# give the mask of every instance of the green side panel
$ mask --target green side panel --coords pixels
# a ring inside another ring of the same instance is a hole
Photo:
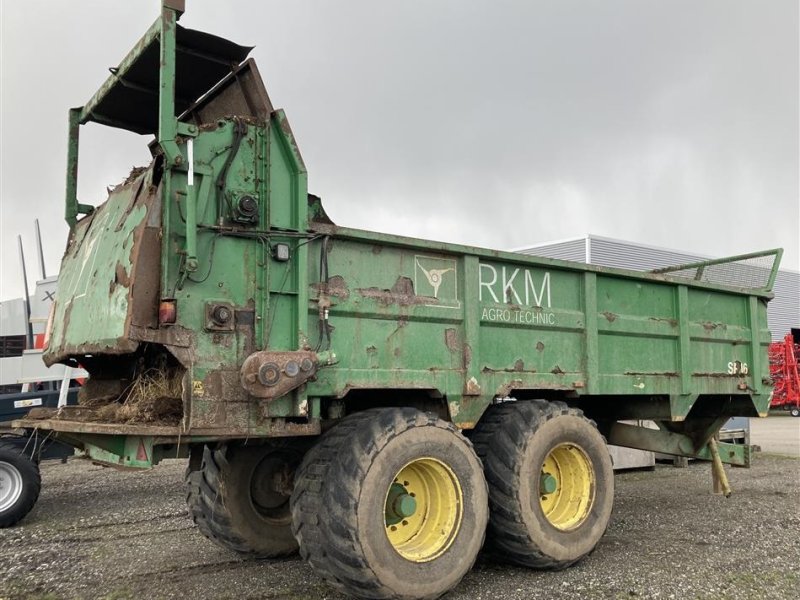
[[[284,111],[278,109],[272,116],[267,138],[268,142],[267,146],[270,214],[269,222],[272,228],[296,231],[305,231],[307,227],[307,179],[305,166]]]
[[[149,185],[149,170],[133,181],[115,188],[106,202],[95,210],[93,214],[79,221],[72,231],[61,266],[48,348],[44,360],[50,364],[71,354],[120,353],[132,351],[137,345],[128,340],[126,331],[130,296],[129,280],[137,247],[135,241],[143,228],[147,209],[143,203],[136,203],[137,192],[142,195]]]
[[[168,329],[185,333],[191,339],[189,351],[184,357],[184,364],[189,370],[191,400],[188,423],[193,427],[245,425],[257,416],[257,406],[246,403],[246,396],[238,382],[240,365],[256,348],[254,326],[263,320],[258,301],[264,276],[265,247],[256,237],[224,235],[220,223],[231,216],[239,200],[245,196],[260,199],[265,183],[255,175],[259,157],[262,126],[248,125],[241,129],[229,118],[203,129],[193,140],[193,175],[190,187],[188,166],[176,167],[165,173],[162,250],[163,296],[176,299],[177,323]],[[214,328],[208,311],[221,303],[233,310],[236,325],[226,328]],[[187,269],[189,234],[195,232],[197,267],[192,271]],[[262,223],[266,217],[265,203],[259,201],[257,220]],[[179,145],[180,153],[188,155],[186,138]],[[190,214],[195,214],[195,228],[190,225]]]
[[[271,230],[270,243],[288,245],[291,259],[287,262],[267,260],[269,272],[267,300],[269,316],[264,321],[260,336],[263,341],[263,347],[273,350],[295,350],[307,344],[308,324],[304,307],[308,302],[307,240],[297,237],[297,233],[305,234],[307,227],[308,201],[306,169],[284,111],[278,110],[273,113],[265,136],[267,164],[266,198],[269,209],[268,222]]]
[[[481,375],[509,380],[509,374],[516,373],[518,377],[535,375],[544,387],[563,387],[566,381],[573,382],[583,378],[585,341],[583,333],[585,323],[583,309],[582,273],[529,266],[496,263],[481,260],[479,266],[477,281],[465,281],[466,293],[477,297],[477,316],[479,320],[478,344],[474,347],[480,351],[478,355]]]
[[[193,175],[190,187],[188,164],[169,170],[164,195],[164,234],[162,242],[162,266],[164,295],[177,300],[177,322],[172,328],[186,332],[192,339],[187,367],[191,369],[191,427],[248,427],[263,420],[263,407],[248,398],[239,381],[239,370],[246,357],[259,349],[295,350],[306,344],[307,316],[299,307],[307,304],[306,243],[305,236],[307,205],[305,169],[282,111],[277,111],[267,123],[236,122],[232,117],[203,127],[192,141]],[[211,325],[208,312],[219,303],[229,304],[235,313],[235,326],[225,329]],[[271,416],[292,416],[299,391],[271,405]],[[240,222],[237,209],[243,197],[257,199],[257,216],[250,222]],[[289,246],[291,260],[283,262],[272,259],[272,252],[277,243]],[[196,268],[191,269],[187,258],[196,247]],[[188,138],[179,142],[180,153],[188,155]]]
[[[271,226],[280,229],[295,229],[297,218],[295,209],[297,204],[290,201],[296,194],[294,174],[287,163],[288,159],[288,151],[279,132],[271,126],[268,137],[269,167],[269,196],[271,200],[269,217]]]
[[[680,337],[677,287],[670,285],[597,275],[598,389],[599,393],[632,394],[639,393],[680,394]]]
[[[598,395],[625,403],[624,396],[666,397],[674,419],[683,420],[698,396],[706,394],[747,396],[759,406],[765,364],[758,361],[769,338],[765,325],[765,302],[747,294],[691,287],[607,270],[526,257],[513,260],[443,251],[428,244],[393,243],[389,236],[341,229],[334,231],[328,251],[329,281],[313,284],[308,320],[316,320],[316,301],[330,301],[331,346],[340,362],[323,370],[307,389],[310,396],[341,396],[353,388],[418,388],[435,390],[447,397],[455,422],[468,427],[494,397],[554,389],[574,397]],[[319,273],[319,242],[313,242],[309,251],[309,273]],[[311,333],[312,347],[320,341]]]
[[[664,321],[674,325],[677,306],[677,300],[674,286],[651,282],[620,279],[601,275],[598,279],[597,290],[597,310],[608,322],[614,322],[616,312],[630,318],[638,318],[648,321],[660,322]]]

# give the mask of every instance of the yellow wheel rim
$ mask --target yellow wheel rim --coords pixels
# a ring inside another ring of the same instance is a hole
[[[541,471],[539,485],[540,504],[545,517],[557,530],[568,531],[574,529],[581,525],[588,516],[593,505],[595,492],[595,473],[591,462],[585,451],[577,445],[566,443],[557,446],[551,450],[544,460]]]
[[[420,458],[408,463],[398,472],[386,493],[384,512],[386,532],[389,542],[402,557],[413,562],[427,562],[440,556],[450,547],[461,526],[463,501],[461,486],[453,471],[444,463],[434,458]]]

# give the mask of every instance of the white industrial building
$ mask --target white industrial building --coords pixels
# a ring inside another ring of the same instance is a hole
[[[28,347],[27,337],[29,333],[36,337],[43,334],[57,286],[57,275],[36,282],[34,294],[30,296],[30,319],[25,298],[17,298],[0,302],[0,393],[14,393],[27,390],[29,384],[53,381],[67,381],[71,378],[88,377],[87,373],[81,369],[75,369],[58,364],[48,368],[42,360],[42,349]],[[27,326],[30,322],[30,332]]]

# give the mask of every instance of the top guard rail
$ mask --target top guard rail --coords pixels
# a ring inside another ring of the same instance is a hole
[[[738,255],[717,259],[700,261],[651,270],[652,274],[663,274],[737,288],[749,291],[755,291],[766,294],[771,294],[776,279],[784,249],[778,248],[769,250]]]

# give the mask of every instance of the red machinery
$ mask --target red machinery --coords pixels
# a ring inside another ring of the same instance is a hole
[[[769,348],[770,370],[774,385],[771,407],[780,407],[791,411],[792,416],[800,416],[800,376],[797,362],[800,358],[800,344],[795,344],[793,336],[790,332],[785,337],[783,341],[770,344]]]

